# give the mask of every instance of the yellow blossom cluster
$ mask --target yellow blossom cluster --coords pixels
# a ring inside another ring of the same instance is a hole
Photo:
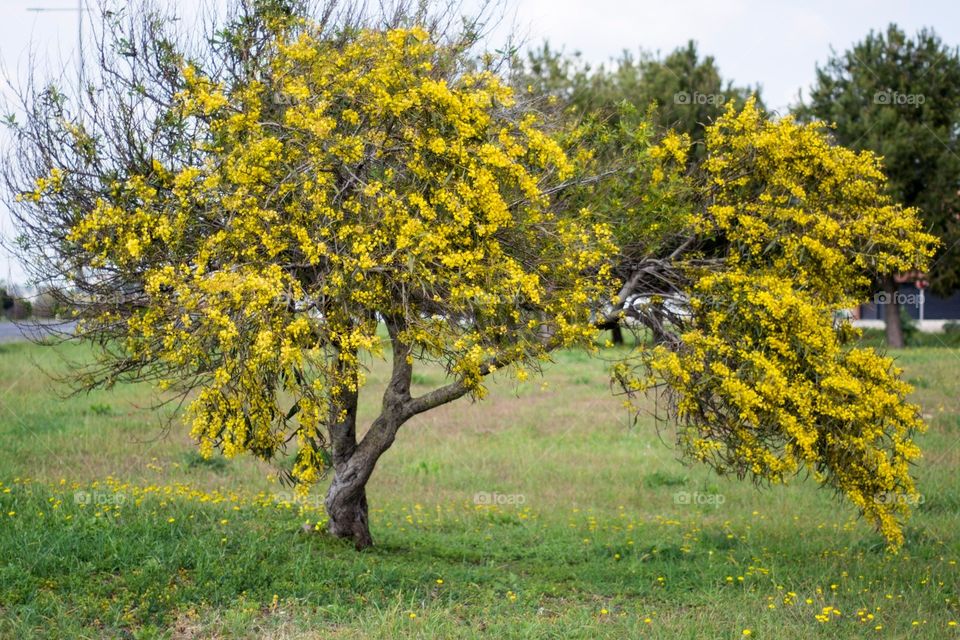
[[[155,157],[141,173],[117,179],[71,229],[69,240],[83,249],[94,266],[115,269],[143,289],[147,301],[124,319],[126,357],[163,368],[163,386],[197,389],[191,405],[193,433],[206,456],[218,449],[228,456],[247,451],[269,459],[290,442],[298,448],[291,475],[305,485],[318,480],[327,464],[324,428],[342,418],[343,403],[363,384],[361,353],[381,353],[378,322],[387,317],[402,319],[401,339],[415,356],[440,361],[475,394],[483,394],[482,377],[494,367],[535,361],[557,346],[588,343],[593,337],[590,303],[607,295],[607,255],[612,247],[612,231],[588,209],[570,212],[555,211],[546,188],[570,178],[574,165],[537,114],[518,112],[512,90],[492,73],[465,68],[462,60],[420,27],[384,30],[360,29],[333,39],[317,25],[276,23],[260,72],[240,82],[225,83],[186,63],[172,114],[200,132],[191,142],[194,161],[186,164]],[[87,328],[116,326],[116,312],[88,320]],[[53,176],[37,189],[40,194],[59,178]]]
[[[790,119],[767,120],[751,100],[740,113],[731,109],[708,130],[704,173],[708,197],[702,213],[690,217],[699,241],[720,249],[691,261],[687,314],[675,343],[662,344],[644,353],[645,373],[631,379],[624,364],[616,371],[633,390],[664,382],[672,392],[672,414],[680,423],[679,442],[695,458],[709,463],[719,471],[777,483],[807,469],[819,481],[841,492],[882,532],[893,549],[903,542],[901,527],[916,491],[909,469],[920,453],[910,436],[924,427],[917,407],[905,400],[910,390],[890,358],[850,345],[858,333],[848,324],[835,322],[835,312],[863,300],[874,274],[923,267],[935,247],[935,239],[923,232],[916,211],[892,204],[883,192],[884,179],[876,157],[834,146],[817,125],[800,126]]]
[[[875,275],[914,269],[931,258],[938,240],[924,231],[917,211],[897,205],[885,194],[885,181],[879,157],[867,152],[857,152],[832,143],[819,123],[800,125],[789,116],[774,121],[764,117],[752,98],[738,114],[731,109],[707,131],[708,158],[704,162],[708,194],[707,215],[699,216],[695,224],[703,234],[718,236],[730,247],[727,261],[750,273],[770,273],[790,278],[797,288],[814,293],[821,301],[838,309],[861,303]]]

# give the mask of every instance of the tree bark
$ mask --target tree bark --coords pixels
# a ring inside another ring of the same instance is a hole
[[[334,476],[326,496],[325,505],[328,516],[327,531],[334,537],[352,539],[358,551],[373,545],[373,541],[369,528],[369,515],[365,489],[366,482],[358,480],[365,474],[368,478],[372,467],[364,474],[362,469],[344,467],[334,471]]]
[[[900,315],[900,308],[898,296],[898,288],[893,276],[889,275],[884,278],[883,284],[885,296],[884,319],[885,323],[886,341],[889,348],[896,349],[902,349],[905,345],[903,330]]]
[[[373,423],[363,439],[346,459],[342,459],[340,463],[334,462],[334,476],[326,496],[325,505],[328,517],[327,531],[336,537],[352,539],[357,551],[374,545],[369,528],[368,506],[365,488],[379,458],[393,443],[400,426],[406,420],[402,405],[385,401],[384,411]]]
[[[616,323],[611,327],[612,341],[614,345],[624,345],[624,339],[622,329],[619,323]]]

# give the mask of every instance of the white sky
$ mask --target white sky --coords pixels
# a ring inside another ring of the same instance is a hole
[[[873,30],[881,30],[892,21],[911,34],[923,26],[931,26],[951,47],[960,44],[960,3],[946,0],[895,1],[891,0],[668,0],[505,0],[508,13],[506,23],[513,23],[529,44],[537,45],[545,39],[569,52],[580,51],[586,60],[597,64],[619,55],[623,50],[668,52],[692,39],[698,42],[701,55],[714,55],[723,76],[741,84],[761,85],[767,107],[783,112],[813,82],[816,63],[824,64],[832,46],[841,52]],[[28,69],[28,52],[33,49],[36,60],[50,69],[61,70],[73,78],[72,54],[76,51],[78,0],[0,0],[0,58],[6,78],[22,78]],[[0,256],[0,280],[24,281],[23,269],[6,253]],[[6,209],[0,204],[0,234],[7,238],[14,232]],[[190,0],[167,0],[189,15],[198,2]],[[30,7],[69,10],[33,12]],[[497,33],[506,34],[506,26]]]

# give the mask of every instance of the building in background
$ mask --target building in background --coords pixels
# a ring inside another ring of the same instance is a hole
[[[896,276],[897,286],[896,300],[900,306],[916,323],[919,330],[929,332],[938,332],[943,330],[944,323],[953,322],[960,322],[960,292],[945,298],[931,294],[925,286],[926,282],[922,274],[912,273]],[[853,325],[864,328],[883,328],[885,306],[888,302],[888,294],[883,291],[874,295],[873,301],[861,305],[852,311]]]

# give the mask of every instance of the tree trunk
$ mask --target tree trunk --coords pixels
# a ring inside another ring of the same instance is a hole
[[[365,488],[379,458],[392,444],[403,421],[398,406],[386,404],[383,413],[373,423],[361,443],[355,444],[355,438],[340,440],[334,438],[334,476],[326,496],[325,505],[328,517],[327,531],[335,537],[352,539],[358,551],[374,545],[369,528],[368,507]]]
[[[612,341],[614,345],[624,345],[624,339],[622,329],[619,323],[615,323],[611,328]]]
[[[356,424],[358,397],[356,389],[357,373],[354,366],[345,364],[341,360],[338,364],[338,377],[348,383],[346,388],[355,390],[343,392],[331,406],[329,433],[334,475],[326,496],[325,505],[328,516],[327,531],[336,537],[352,539],[358,550],[371,546],[372,539],[369,529],[368,507],[365,490],[366,483],[372,472],[375,460],[367,462],[365,457],[359,454],[360,447],[356,437]]]
[[[328,516],[327,532],[336,537],[352,539],[357,551],[372,546],[373,542],[369,527],[368,507],[365,489],[366,482],[373,470],[372,462],[367,469],[362,469],[349,464],[334,472],[334,476],[326,496],[325,505]]]
[[[898,296],[898,287],[892,275],[885,277],[883,282],[885,295],[884,319],[885,321],[886,341],[889,348],[898,349],[904,348],[905,344],[903,330],[900,315],[900,308]]]
[[[412,368],[409,346],[399,341],[400,322],[388,317],[386,323],[391,336],[393,349],[393,372],[383,396],[382,412],[358,444],[356,435],[357,391],[347,392],[332,406],[329,431],[334,471],[334,475],[325,499],[325,505],[328,517],[327,530],[333,536],[352,540],[358,551],[374,545],[369,526],[369,513],[365,488],[379,458],[392,444],[401,425],[418,411],[409,409]],[[342,379],[351,380],[353,389],[357,389],[357,370],[344,368],[339,372]]]
[[[373,545],[369,527],[369,516],[365,487],[379,458],[393,443],[400,427],[411,417],[460,398],[470,392],[471,387],[461,378],[415,398],[411,397],[412,365],[411,348],[399,338],[405,325],[402,319],[387,316],[384,320],[391,338],[393,355],[391,378],[383,394],[382,410],[358,444],[356,436],[357,391],[343,393],[332,406],[328,428],[333,456],[334,476],[324,501],[328,516],[327,532],[337,537],[352,539],[358,551]],[[357,371],[345,366],[338,371],[341,379],[353,382],[348,388],[356,389]],[[494,361],[481,367],[481,376],[503,367],[504,362]],[[354,357],[347,360],[352,363],[356,361]]]

